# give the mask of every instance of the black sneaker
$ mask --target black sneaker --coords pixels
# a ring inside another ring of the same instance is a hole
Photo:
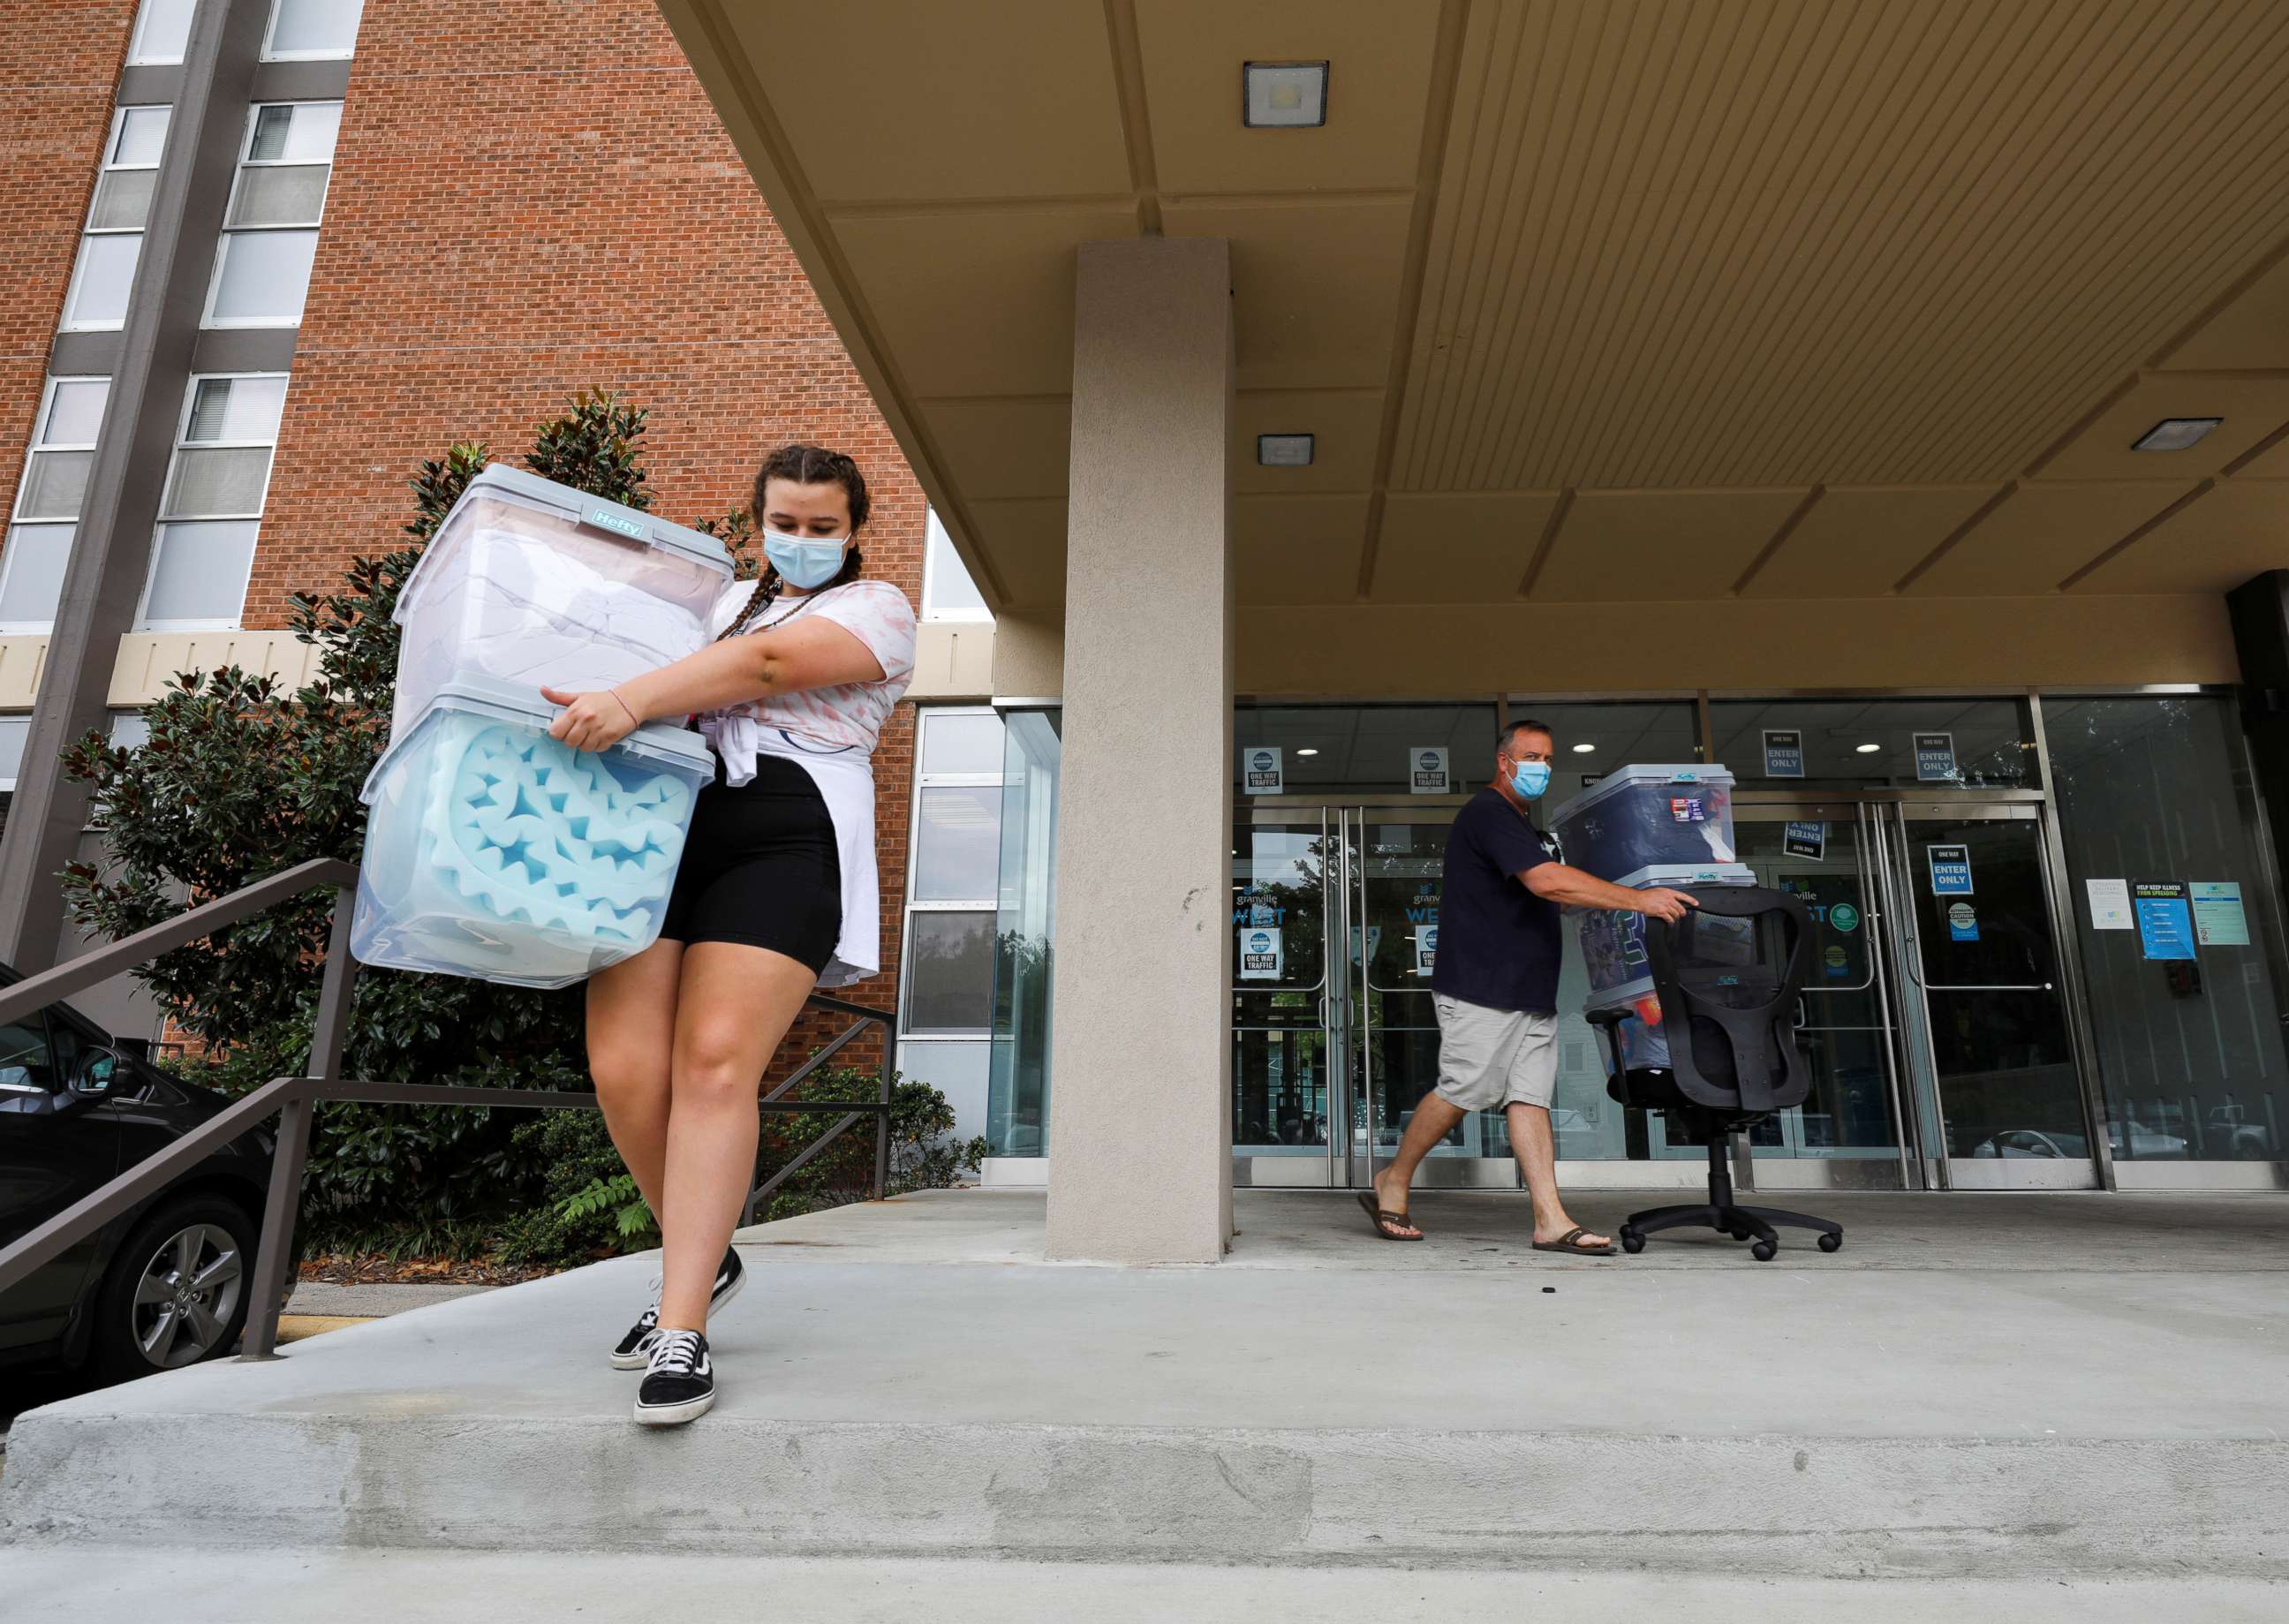
[[[625,1372],[646,1369],[658,1321],[661,1281],[656,1278],[652,1284],[653,1302],[623,1337],[610,1355],[612,1367]],[[739,1293],[748,1277],[734,1248],[728,1248],[711,1294],[709,1314],[716,1313]]]
[[[706,1341],[703,1333],[676,1327],[654,1331],[647,1371],[633,1411],[635,1421],[647,1426],[674,1426],[687,1423],[706,1412],[714,1403],[714,1386]]]

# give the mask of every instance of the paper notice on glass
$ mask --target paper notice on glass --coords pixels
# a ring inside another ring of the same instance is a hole
[[[2092,929],[2096,930],[2132,930],[2135,926],[2126,880],[2091,878],[2086,880]]]
[[[1239,951],[1241,979],[1278,980],[1281,972],[1282,948],[1280,930],[1249,927],[1240,932]]]
[[[2239,882],[2190,882],[2191,905],[2199,943],[2205,945],[2247,945],[2251,943]]]

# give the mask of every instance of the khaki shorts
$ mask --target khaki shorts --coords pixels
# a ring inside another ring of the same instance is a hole
[[[1455,1106],[1467,1111],[1501,1109],[1514,1102],[1548,1109],[1553,1096],[1558,1061],[1556,1016],[1489,1008],[1439,993],[1433,999],[1441,1035],[1440,1079],[1434,1092]]]

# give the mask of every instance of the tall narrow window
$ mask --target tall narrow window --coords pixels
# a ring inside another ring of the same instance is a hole
[[[128,64],[141,66],[179,64],[183,61],[196,0],[142,0],[127,56]]]
[[[166,106],[123,107],[116,115],[67,299],[62,327],[66,330],[107,330],[123,327],[171,112]]]
[[[198,629],[234,625],[242,611],[287,383],[284,375],[199,376],[191,381],[178,442],[162,498],[161,517],[140,626],[145,629]]]
[[[0,632],[46,632],[52,626],[110,383],[105,378],[59,378],[49,381],[40,409],[0,562]]]
[[[336,60],[353,56],[364,0],[275,0],[263,54],[265,60]]]
[[[993,617],[933,508],[928,513],[921,618],[930,620],[991,621]]]
[[[208,327],[293,327],[300,323],[341,114],[340,102],[263,104],[253,108],[225,225],[205,321]]]

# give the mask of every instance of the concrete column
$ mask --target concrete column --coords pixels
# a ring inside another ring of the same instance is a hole
[[[1230,1059],[1232,609],[1227,457],[1233,383],[1228,245],[1219,239],[1152,240],[1084,244],[1079,254],[1073,404],[1052,1073],[1048,1249],[1050,1256],[1136,1262],[1205,1262],[1218,1259],[1231,1233]]]

